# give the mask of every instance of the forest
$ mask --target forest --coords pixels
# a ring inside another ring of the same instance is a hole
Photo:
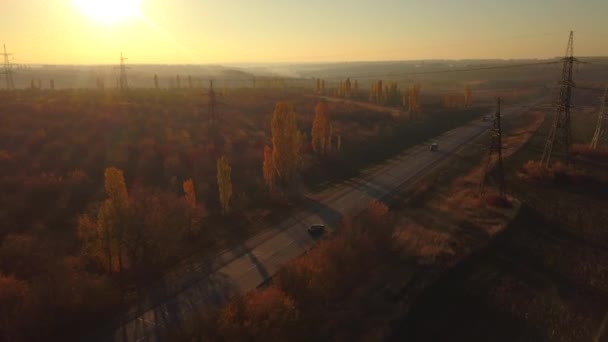
[[[62,339],[71,339],[91,330],[101,322],[109,322],[130,305],[157,279],[174,265],[195,253],[210,256],[270,225],[301,200],[301,194],[356,175],[359,170],[479,116],[484,108],[443,108],[441,101],[422,97],[423,114],[415,119],[364,109],[352,104],[326,103],[295,88],[230,89],[218,93],[217,121],[210,121],[207,93],[192,89],[132,89],[126,92],[114,90],[43,90],[35,89],[0,92],[0,285],[1,340],[38,340],[49,335]]]

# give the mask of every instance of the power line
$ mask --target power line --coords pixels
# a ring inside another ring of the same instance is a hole
[[[573,31],[570,31],[568,43],[566,50],[566,56],[562,59],[563,65],[561,79],[559,83],[560,87],[558,97],[555,104],[556,108],[555,118],[544,149],[541,162],[545,167],[548,167],[555,148],[561,149],[564,154],[564,158],[568,163],[570,159],[571,130],[570,117],[572,89],[575,85],[573,78],[573,67],[574,63],[579,61],[574,57],[573,48]]]
[[[6,86],[7,90],[11,90],[15,89],[13,74],[12,65],[10,61],[10,56],[14,54],[8,53],[6,47],[5,43],[3,47],[4,49],[2,54],[4,58],[4,70],[2,73],[4,74],[6,82]]]
[[[604,92],[603,96],[601,98],[601,104],[600,111],[598,117],[598,121],[595,132],[590,145],[591,149],[597,149],[598,145],[608,145],[608,109],[606,105],[608,100],[608,85],[607,85]]]
[[[217,102],[216,95],[213,88],[213,80],[209,80],[209,88],[208,92],[209,100],[208,108],[209,114],[209,118],[212,125],[216,124],[217,120],[217,112],[216,114]]]
[[[120,68],[119,86],[120,90],[124,90],[128,89],[127,67],[125,62],[129,59],[124,57],[123,58],[123,53],[121,50],[120,59],[120,63],[119,70]]]
[[[501,98],[497,97],[497,109],[495,115],[489,149],[487,162],[483,177],[480,186],[480,194],[483,196],[487,180],[492,176],[498,184],[499,194],[500,198],[504,198],[506,190],[502,154],[502,138],[501,115]],[[495,167],[491,168],[492,157],[496,154],[497,155],[497,159]]]

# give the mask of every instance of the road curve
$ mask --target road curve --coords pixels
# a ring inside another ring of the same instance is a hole
[[[219,256],[211,263],[200,262],[171,273],[171,278],[181,285],[176,287],[171,279],[165,279],[167,300],[153,306],[149,309],[132,312],[124,323],[102,339],[112,341],[160,341],[168,328],[194,312],[202,310],[209,305],[217,305],[223,302],[229,294],[251,290],[263,284],[289,260],[298,256],[315,244],[315,240],[311,238],[307,232],[307,227],[315,223],[325,223],[331,231],[339,221],[342,216],[356,214],[366,208],[370,202],[388,197],[399,189],[413,184],[423,175],[443,161],[465,144],[476,138],[490,127],[491,123],[477,120],[447,132],[432,140],[439,144],[439,152],[429,152],[429,142],[412,147],[395,157],[380,165],[367,170],[360,176],[307,197],[305,205],[291,217],[283,221],[276,227],[252,237],[240,246]],[[185,283],[183,279],[196,279]]]

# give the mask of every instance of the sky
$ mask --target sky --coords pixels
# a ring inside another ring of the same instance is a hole
[[[24,64],[116,64],[122,50],[130,63],[138,64],[277,63],[351,61],[440,59],[546,58],[564,55],[569,30],[575,30],[575,54],[581,56],[608,56],[608,25],[604,21],[608,11],[608,0],[366,0],[133,0],[0,0],[0,39],[14,55],[14,63]]]

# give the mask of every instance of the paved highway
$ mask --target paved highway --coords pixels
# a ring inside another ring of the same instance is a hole
[[[155,305],[146,305],[151,308],[133,311],[122,327],[116,329],[113,335],[106,339],[114,341],[156,341],[161,340],[166,327],[173,325],[195,311],[202,310],[209,305],[218,305],[231,293],[251,290],[263,284],[289,260],[298,256],[315,244],[315,240],[311,238],[306,230],[313,223],[325,223],[332,231],[342,216],[355,214],[366,208],[371,201],[388,197],[398,190],[411,185],[455,151],[478,136],[489,128],[491,123],[477,120],[464,126],[449,131],[434,139],[439,145],[439,152],[429,152],[429,142],[409,148],[399,155],[380,165],[366,171],[361,176],[307,197],[307,204],[293,216],[283,221],[279,226],[264,232],[248,240],[240,247],[226,252],[210,263],[201,261],[181,268],[170,274],[163,283],[168,284],[162,289],[161,298],[171,298]]]

